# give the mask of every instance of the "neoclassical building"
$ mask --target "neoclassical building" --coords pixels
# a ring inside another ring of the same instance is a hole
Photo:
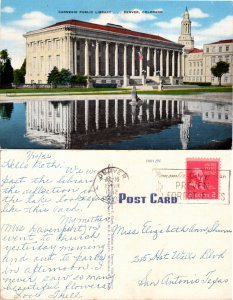
[[[82,74],[92,78],[95,83],[117,83],[118,86],[144,83],[145,79],[152,82],[158,82],[162,78],[164,82],[175,84],[182,83],[181,68],[182,45],[166,39],[160,36],[133,31],[125,28],[119,25],[111,24],[102,25],[76,20],[67,20],[39,30],[27,32],[24,36],[26,39],[26,54],[27,64],[26,83],[47,83],[47,78],[49,73],[55,65],[59,69],[65,68],[70,70],[72,74]]]
[[[187,82],[209,82],[212,84],[218,84],[218,78],[214,77],[211,72],[211,67],[215,65],[219,61],[225,61],[231,64],[230,65],[229,72],[223,75],[222,80],[222,84],[233,84],[233,39],[221,40],[208,44],[203,44],[203,49],[199,49],[194,47],[194,39],[191,35],[191,22],[189,14],[187,7],[186,7],[181,24],[181,34],[177,42],[184,46],[183,50],[182,61],[182,71],[183,80]]]

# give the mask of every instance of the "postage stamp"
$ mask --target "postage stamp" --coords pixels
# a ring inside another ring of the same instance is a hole
[[[129,177],[127,173],[121,169],[117,167],[108,165],[109,166],[99,171],[96,176],[93,183],[93,188],[96,195],[99,199],[105,202],[110,203],[108,202],[114,203],[114,200],[116,200],[118,193],[119,190],[126,180],[128,181]]]
[[[219,179],[220,159],[202,159],[186,159],[186,199],[219,199]]]

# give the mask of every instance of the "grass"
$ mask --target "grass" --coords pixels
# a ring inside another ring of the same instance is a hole
[[[111,88],[53,88],[49,89],[45,88],[37,89],[32,89],[28,88],[30,89],[0,89],[0,94],[8,94],[12,93],[13,94],[27,93],[31,93],[35,94],[40,93],[69,93],[80,92],[84,93],[89,92],[108,91],[112,91],[113,89]],[[116,89],[113,90],[116,90],[122,91],[129,90],[131,89],[124,88],[118,88]]]
[[[220,92],[232,92],[232,88],[230,87],[206,87],[202,88],[190,89],[185,89],[167,90],[160,91],[154,90],[142,91],[138,91],[139,94],[156,94],[173,95],[179,95],[196,94],[210,92],[215,92],[213,93]]]
[[[20,96],[20,94],[24,94],[28,93],[32,96],[37,96],[38,94],[41,96],[53,96],[54,94],[69,95],[85,94],[87,93],[91,95],[110,94],[131,94],[131,88],[119,88],[115,89],[109,88],[55,88],[53,89],[4,89],[0,90],[0,94],[5,94],[10,95],[14,97]],[[228,86],[210,86],[212,87],[189,88],[188,89],[184,88],[180,88],[176,89],[159,91],[157,90],[137,90],[138,94],[145,94],[176,95],[183,95],[196,94],[210,92],[218,93],[219,92],[232,92],[232,88]],[[39,94],[44,93],[46,94]]]

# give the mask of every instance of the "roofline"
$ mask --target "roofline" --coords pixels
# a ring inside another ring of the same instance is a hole
[[[167,39],[161,36],[137,31],[135,31],[122,27],[118,27],[107,25],[103,25],[89,22],[72,19],[69,20],[61,21],[46,27],[37,30],[31,31],[26,32],[23,36],[26,37],[32,34],[40,33],[44,31],[46,32],[47,31],[54,28],[74,27],[78,27],[87,28],[99,31],[100,32],[111,32],[115,34],[126,36],[129,36],[141,38],[145,38],[151,40],[159,41],[167,43],[176,45],[180,45],[180,44],[173,41]],[[77,22],[80,24],[71,24],[74,23]]]
[[[216,42],[208,43],[203,45],[219,44],[224,43],[233,43],[233,39],[227,39],[223,40],[220,40]]]

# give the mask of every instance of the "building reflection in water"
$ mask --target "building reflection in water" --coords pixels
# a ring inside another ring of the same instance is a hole
[[[26,102],[26,135],[30,140],[39,144],[55,146],[68,149],[73,148],[83,148],[90,145],[105,143],[115,143],[123,140],[132,138],[140,134],[158,132],[173,125],[179,124],[180,136],[180,141],[183,149],[188,149],[189,137],[189,132],[192,122],[192,113],[201,114],[204,121],[213,122],[231,123],[231,114],[232,108],[230,104],[220,104],[194,101],[145,99],[127,98],[123,97],[118,99],[104,97],[103,99],[93,99],[65,101],[37,101],[35,100]]]

